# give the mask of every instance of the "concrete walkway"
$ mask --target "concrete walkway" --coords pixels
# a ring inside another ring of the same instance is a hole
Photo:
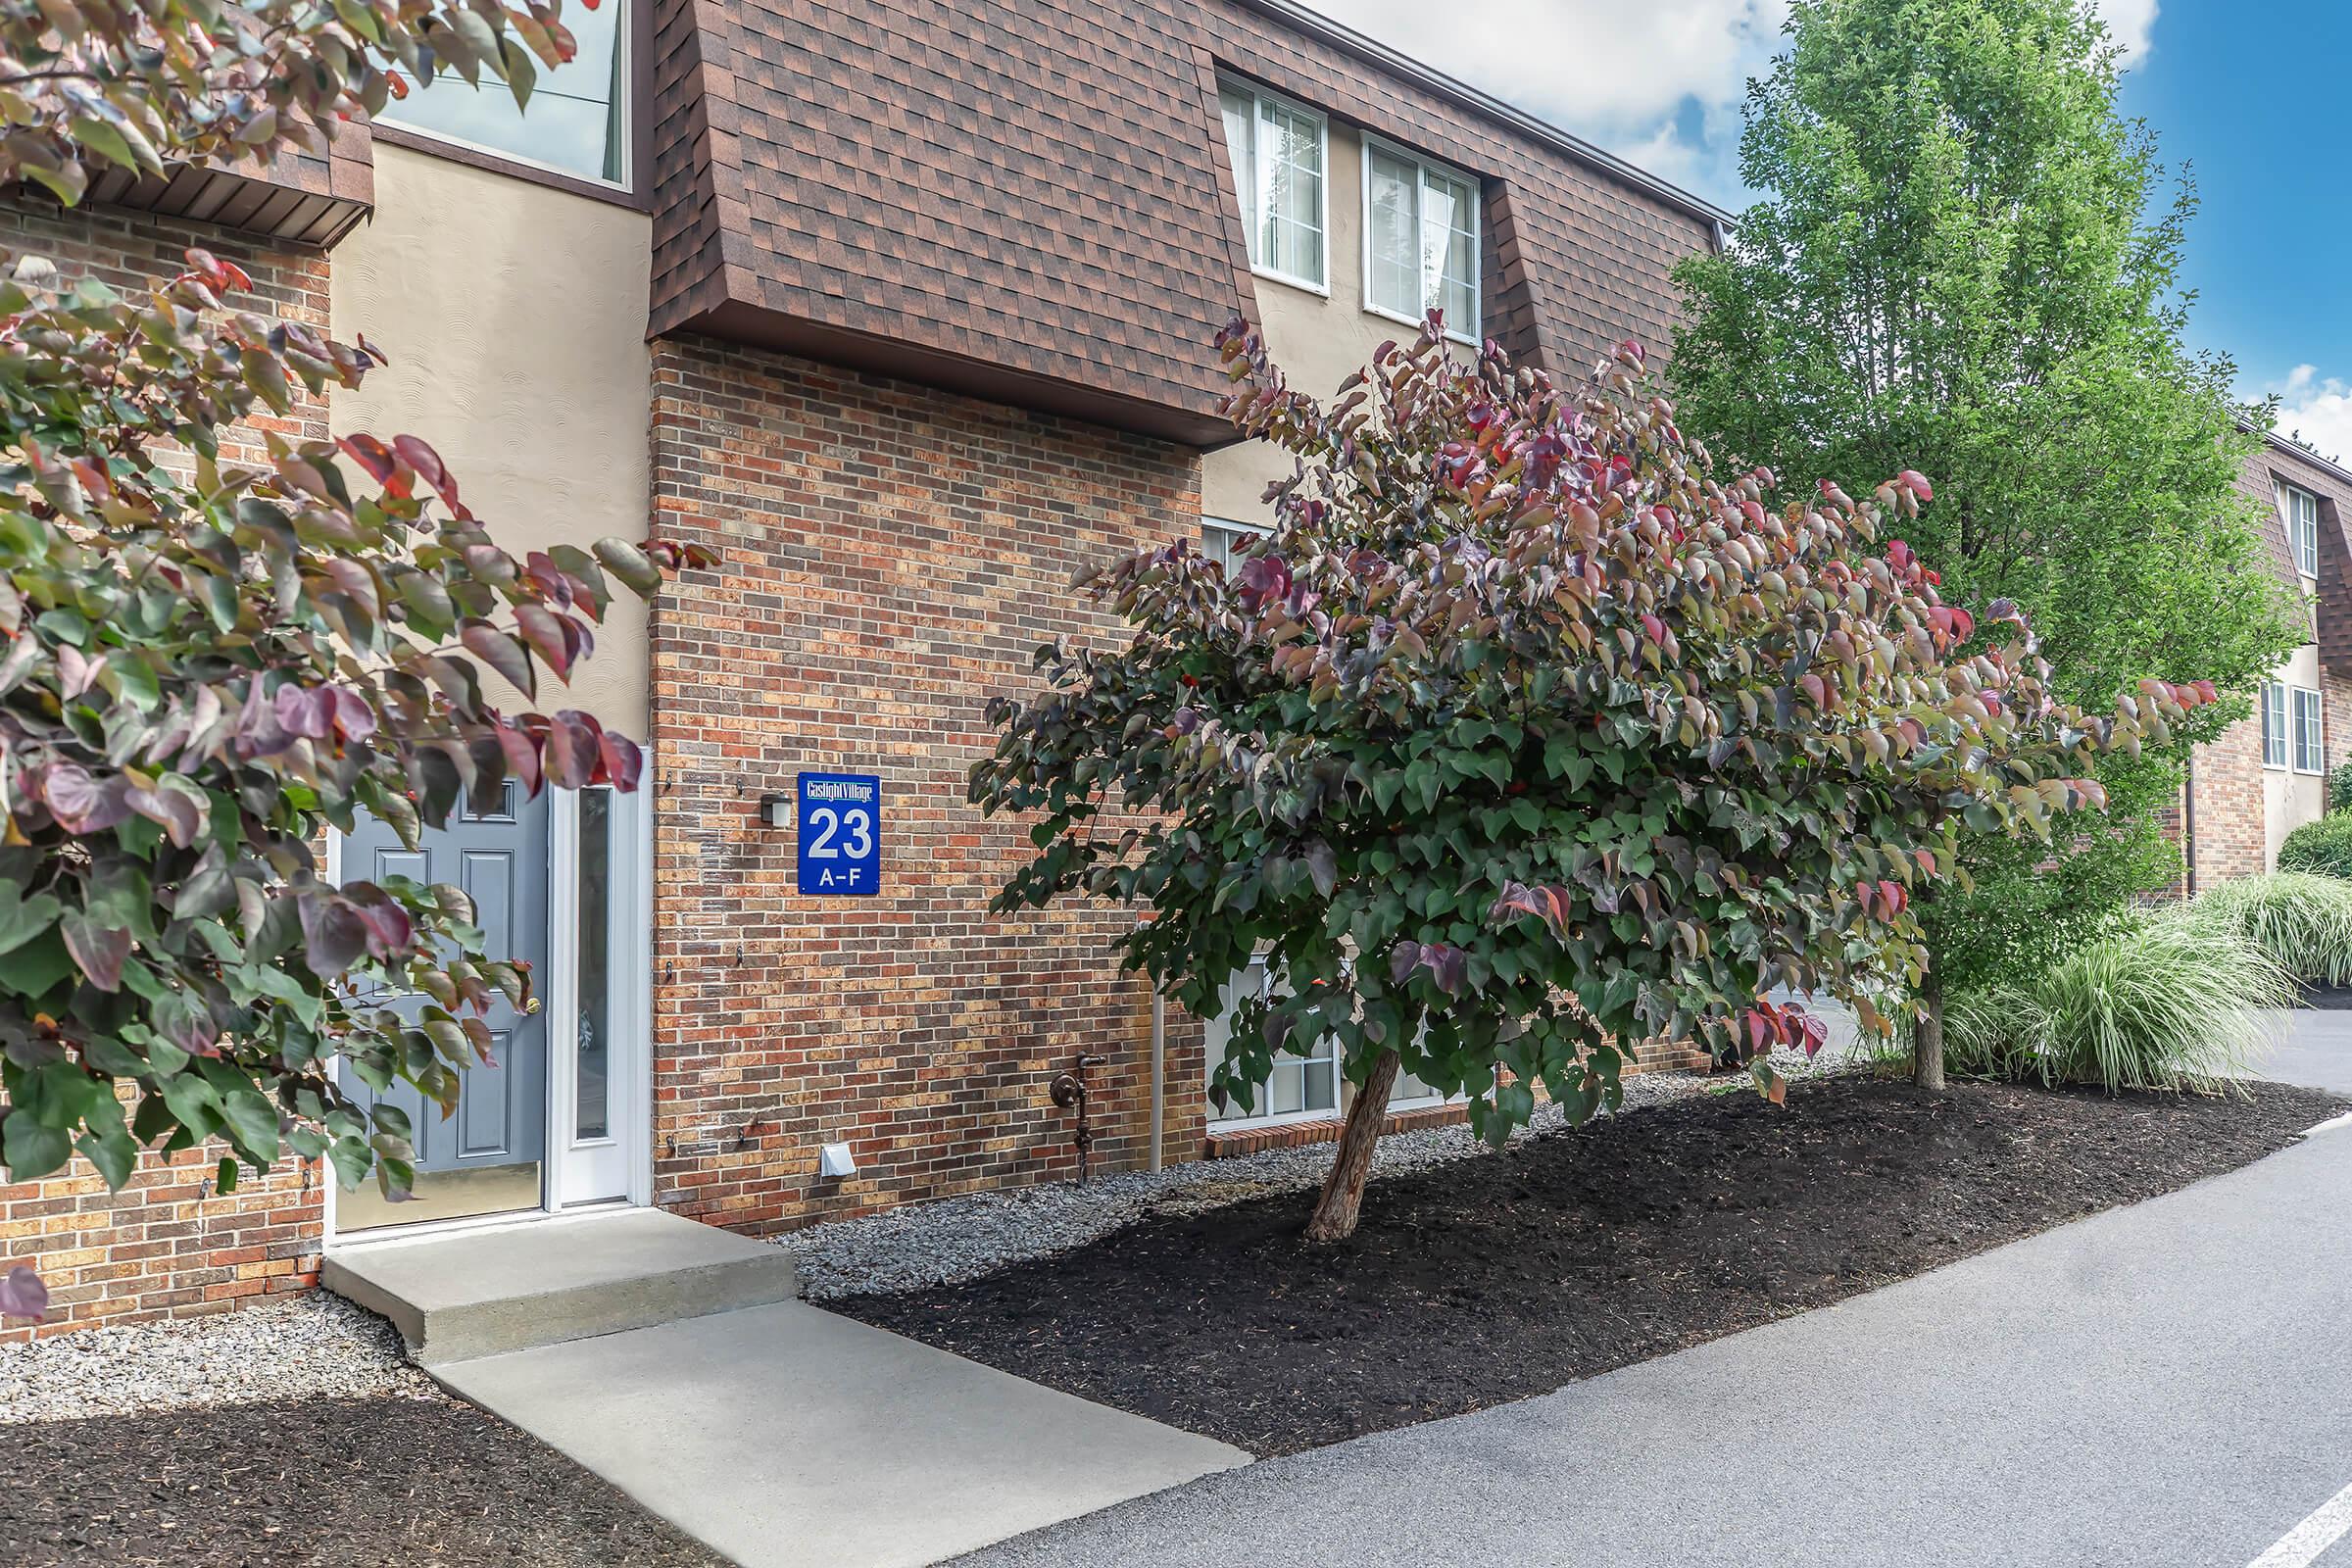
[[[795,1300],[433,1366],[448,1386],[605,1476],[652,1510],[751,1568],[908,1568],[1249,1461],[1243,1450],[1057,1393]]]
[[[2338,1127],[2237,1172],[2048,1233],[1843,1303],[1635,1366],[1541,1397],[1236,1470],[1026,1537],[965,1559],[969,1565],[1378,1565],[1575,1563],[1581,1568],[1753,1568],[1756,1564],[2173,1568],[2352,1568],[2352,1539],[2330,1546],[2344,1504],[2278,1554],[2271,1550],[2352,1481],[2352,1131]],[[2272,1072],[2352,1089],[2352,1016],[2302,1013]]]

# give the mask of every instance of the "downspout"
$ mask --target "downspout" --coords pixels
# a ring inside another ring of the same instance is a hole
[[[1151,1046],[1151,1125],[1148,1144],[1148,1169],[1155,1173],[1163,1168],[1166,1022],[1165,998],[1155,986],[1152,998]]]
[[[2185,762],[2182,829],[2186,897],[2193,899],[2197,892],[2195,793],[2196,775],[2193,748]]]

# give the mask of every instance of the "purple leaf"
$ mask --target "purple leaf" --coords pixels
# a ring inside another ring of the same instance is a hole
[[[594,781],[600,761],[599,745],[603,729],[592,716],[567,709],[553,715],[546,746],[545,764],[547,779],[561,788],[579,790]]]
[[[415,937],[413,921],[404,908],[381,890],[362,886],[347,889],[353,909],[366,931],[370,954],[377,957],[390,956],[406,951]]]
[[[368,948],[368,928],[354,906],[335,894],[315,887],[306,889],[298,896],[297,907],[306,942],[306,962],[312,973],[328,979],[347,970]]]
[[[483,620],[475,619],[467,622],[460,632],[462,644],[515,688],[535,697],[535,672],[522,644],[514,637]]]
[[[293,739],[279,722],[274,705],[264,696],[262,676],[256,675],[248,685],[247,697],[236,726],[236,754],[243,759],[271,756],[285,749]]]
[[[86,910],[70,910],[61,917],[60,930],[69,954],[92,986],[110,994],[120,989],[123,966],[131,951],[132,939],[129,930],[104,923]]]
[[[638,788],[642,772],[642,751],[633,741],[616,733],[606,731],[599,738],[600,770],[614,789],[622,793],[632,793]]]
[[[1408,940],[1396,943],[1391,950],[1390,962],[1393,985],[1401,986],[1421,962],[1422,950],[1419,944]]]
[[[322,740],[331,734],[335,708],[331,691],[324,688],[307,688],[289,682],[279,687],[274,695],[272,706],[275,718],[280,728],[291,736]]]
[[[204,831],[208,814],[208,803],[205,797],[190,789],[175,789],[160,785],[152,787],[129,787],[125,799],[133,810],[163,826],[175,847],[184,849],[193,844]]]
[[[45,1318],[49,1303],[49,1292],[39,1277],[29,1266],[19,1263],[0,1276],[0,1318],[19,1317],[38,1322]]]
[[[40,796],[62,827],[72,834],[84,835],[114,827],[130,815],[127,782],[119,776],[98,782],[77,763],[56,762],[42,770],[39,786]]]
[[[334,727],[346,741],[356,742],[366,740],[376,731],[377,723],[374,711],[363,698],[348,689],[339,686],[328,689],[332,699]]]

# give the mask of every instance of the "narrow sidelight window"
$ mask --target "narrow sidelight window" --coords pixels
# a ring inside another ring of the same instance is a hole
[[[2292,689],[2293,714],[2293,765],[2295,772],[2320,773],[2325,770],[2325,758],[2322,693],[2314,689],[2298,687]]]
[[[2279,681],[2265,681],[2261,694],[2261,721],[2264,766],[2270,768],[2286,768],[2289,761],[2289,752],[2287,687]]]

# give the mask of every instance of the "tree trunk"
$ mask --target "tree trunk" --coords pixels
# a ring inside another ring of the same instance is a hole
[[[1358,1223],[1363,1194],[1400,1062],[1397,1051],[1386,1050],[1376,1058],[1364,1084],[1356,1092],[1344,1126],[1333,1166],[1303,1234],[1309,1242],[1337,1242],[1351,1236]]]
[[[1943,999],[1938,975],[1931,957],[1931,964],[1918,990],[1917,999],[1921,1010],[1915,1027],[1914,1081],[1919,1088],[1940,1092],[1945,1087],[1944,1058]]]

